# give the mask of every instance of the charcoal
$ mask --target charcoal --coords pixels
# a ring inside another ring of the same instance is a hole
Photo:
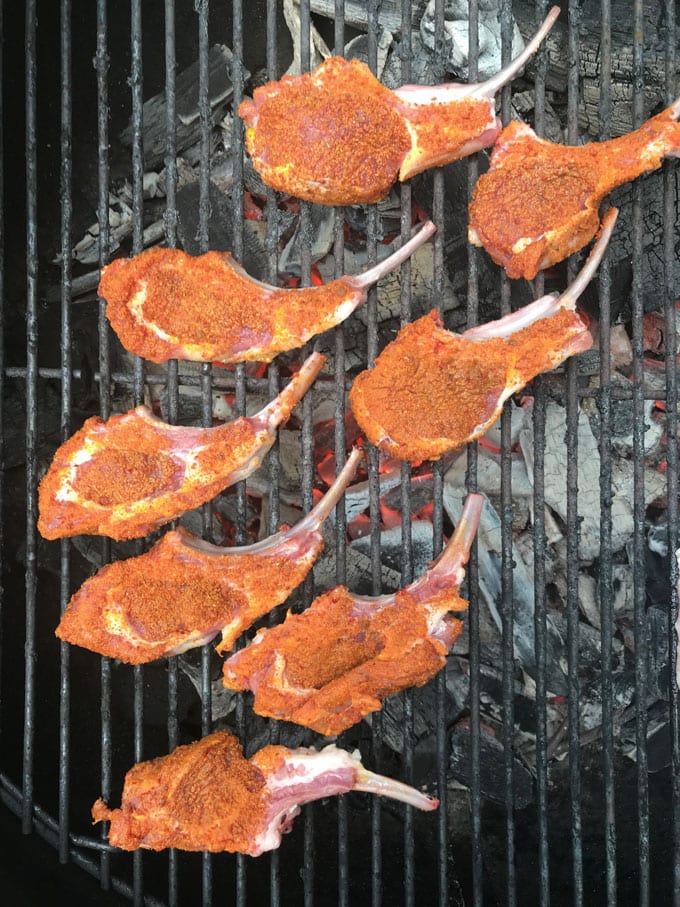
[[[199,141],[201,127],[199,101],[199,63],[196,61],[176,76],[176,134],[177,152],[181,153]],[[152,170],[162,165],[167,151],[167,120],[165,91],[144,102],[142,113],[143,128],[144,170]],[[233,96],[233,87],[230,76],[233,54],[227,46],[215,43],[210,49],[208,55],[208,92],[213,118],[219,120]],[[120,142],[127,147],[131,147],[133,140],[133,127],[131,121],[120,134]],[[244,81],[251,75],[245,70]]]
[[[672,756],[672,742],[670,721],[666,719],[658,723],[656,723],[648,730],[646,742],[647,768],[650,773],[654,773],[666,768],[671,764]]]
[[[480,579],[479,584],[482,596],[500,631],[502,624],[500,609],[502,605],[501,596],[501,522],[497,512],[486,498],[477,535]],[[514,548],[513,555],[514,564],[512,590],[514,615],[513,630],[515,656],[519,665],[532,677],[536,677],[536,665],[534,631],[534,583],[518,551]],[[547,687],[552,693],[565,694],[567,687],[564,670],[564,643],[562,637],[549,616],[547,620]],[[459,518],[465,493],[459,488],[449,483],[445,478],[443,497],[444,508],[455,525]]]
[[[377,15],[378,25],[394,33],[399,33],[401,29],[402,6],[399,0],[382,0],[377,6]],[[369,18],[368,4],[362,0],[346,0],[344,7],[344,16],[345,24],[363,30],[368,30]],[[311,11],[327,18],[334,19],[336,14],[336,7],[335,0],[311,0],[310,5]],[[419,0],[412,4],[414,19],[425,4],[426,0]]]
[[[649,699],[668,699],[670,669],[669,635],[668,630],[669,619],[668,610],[651,607],[646,610],[646,617],[647,637],[646,641],[647,663],[647,694]]]
[[[187,185],[177,192],[177,206],[179,222],[178,233],[184,251],[191,255],[198,255],[207,250],[202,248],[200,237],[200,187],[198,181]],[[232,204],[226,195],[211,181],[209,189],[208,206],[208,250],[223,251],[234,251]],[[263,247],[255,232],[248,228],[247,220],[244,225],[244,245],[243,266],[249,275],[256,279],[265,279],[266,258]]]
[[[436,723],[438,691],[436,682],[431,682],[423,687],[413,687],[409,693],[411,698],[412,726],[410,743],[425,756],[429,747],[433,748],[436,738]],[[467,705],[469,693],[469,677],[467,671],[461,665],[462,660],[456,657],[449,657],[443,670],[445,678],[444,714],[449,725],[458,719]],[[384,700],[380,718],[380,734],[383,744],[397,753],[403,753],[405,744],[404,696],[400,694]],[[369,727],[374,722],[370,714],[365,720]]]
[[[345,493],[345,509],[347,521],[349,524],[369,507],[369,482],[365,481],[351,486]],[[381,496],[387,491],[394,488],[399,488],[401,484],[401,473],[398,467],[387,472],[379,473],[379,481]]]
[[[498,803],[505,803],[505,759],[504,744],[494,735],[483,727],[480,739],[480,790],[482,798]],[[472,785],[471,772],[471,747],[472,735],[469,721],[458,723],[449,736],[449,771],[456,780],[468,786]],[[530,772],[517,757],[513,757],[513,786],[514,804],[517,809],[523,809],[534,801],[534,779]]]
[[[444,33],[435,37],[436,0],[429,1],[420,22],[420,32],[425,48],[442,58],[446,71],[465,81],[469,80],[468,58],[469,44],[469,0],[446,0],[444,7]],[[484,0],[479,4],[478,21],[478,48],[477,73],[478,81],[486,80],[502,69],[501,46],[500,0]],[[525,46],[517,24],[513,23],[512,58],[518,56]]]
[[[598,444],[584,411],[580,407],[578,415],[577,440],[579,454],[577,466],[578,481],[579,555],[586,562],[598,557],[600,546],[600,457]],[[545,487],[545,502],[562,521],[566,521],[567,507],[567,493],[566,478],[568,449],[565,444],[566,428],[566,409],[554,401],[548,401],[546,408],[544,469]],[[633,465],[631,460],[616,457],[612,464],[612,551],[619,551],[630,537],[633,529]],[[533,475],[533,454],[534,448],[533,425],[528,417],[520,434],[520,444],[526,460],[529,474]],[[650,501],[664,493],[662,475],[648,468],[645,472],[645,490]]]
[[[327,206],[312,204],[309,208],[309,216],[308,227],[304,235],[299,218],[293,234],[280,253],[278,264],[278,270],[282,273],[286,273],[298,276],[302,275],[302,263],[303,255],[308,249],[312,264],[327,255],[332,249],[334,238],[334,230],[335,218],[333,208]]]
[[[481,447],[478,452],[477,463],[477,490],[491,497],[499,496],[501,485],[501,464],[500,455]],[[513,499],[516,505],[521,499],[529,499],[533,497],[533,486],[530,480],[525,461],[520,454],[511,453],[511,478]],[[447,471],[447,479],[453,486],[464,487],[467,468],[467,452],[463,450],[455,456]]]
[[[573,62],[568,40],[568,21],[565,15],[560,16],[544,41],[548,56],[547,87],[560,92],[564,91],[570,66],[578,67],[579,90],[578,125],[596,139],[600,134],[599,107],[602,81],[601,54],[602,25],[600,0],[584,0],[579,7],[578,47]],[[622,135],[634,128],[631,86],[634,82],[634,62],[630,50],[630,5],[628,0],[612,0],[611,7],[611,112],[606,125],[612,136]],[[645,36],[645,73],[643,97],[645,118],[666,103],[666,20],[664,16],[664,0],[652,0],[644,5],[642,30]],[[534,33],[536,28],[536,9],[533,0],[515,0],[512,12],[525,39]],[[680,69],[676,59],[675,74]]]
[[[392,33],[385,28],[379,27],[377,38],[377,63],[375,74],[378,79],[382,79],[383,72],[393,39]],[[348,60],[357,59],[367,65],[369,64],[368,35],[359,35],[348,43],[345,47],[344,57]]]
[[[309,32],[306,43],[310,53],[303,68],[302,62],[301,39],[301,24],[299,0],[283,0],[283,14],[293,42],[293,60],[286,71],[286,75],[293,76],[299,75],[308,68],[314,70],[331,54],[330,50],[311,19],[309,19]]]
[[[432,524],[427,521],[418,520],[411,523],[412,558],[412,573],[414,579],[422,575],[426,570],[433,558],[433,531]],[[382,563],[397,572],[401,572],[404,559],[402,544],[402,533],[401,526],[396,526],[380,532],[380,554]],[[371,537],[362,537],[354,540],[351,544],[352,549],[362,552],[368,557],[371,550]]]
[[[409,488],[409,497],[411,513],[415,513],[423,507],[432,501],[434,480],[432,474],[411,477]],[[381,500],[388,508],[401,512],[402,508],[402,491],[401,486],[394,488],[390,488],[382,495]]]

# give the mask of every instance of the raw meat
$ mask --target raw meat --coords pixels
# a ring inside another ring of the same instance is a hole
[[[559,7],[553,7],[537,34],[513,62],[489,81],[477,85],[447,84],[436,86],[405,85],[393,92],[381,84],[361,61],[329,56],[314,72],[271,82],[255,90],[253,99],[242,102],[238,110],[246,125],[246,143],[254,165],[267,186],[310,201],[330,205],[345,205],[376,202],[383,198],[397,179],[404,181],[430,167],[441,166],[493,144],[501,128],[495,114],[494,95],[518,73],[537,48],[559,14]]]
[[[366,770],[357,757],[330,745],[319,751],[309,748],[291,750],[283,746],[266,746],[248,760],[243,757],[241,745],[236,737],[222,729],[192,744],[180,746],[168,755],[136,764],[126,775],[121,808],[110,810],[100,798],[92,807],[93,822],[111,821],[108,837],[111,845],[127,850],[143,848],[157,851],[172,847],[190,851],[237,852],[256,856],[279,847],[282,835],[290,830],[302,804],[313,800],[357,790],[394,798],[426,812],[436,809],[440,801],[404,784]]]
[[[279,604],[305,579],[323,546],[321,527],[353,477],[362,454],[357,447],[329,490],[313,509],[294,526],[247,547],[225,548],[207,543],[182,527],[166,533],[146,554],[107,565],[85,583],[68,604],[56,632],[57,637],[100,654],[134,664],[145,663],[161,657],[175,655],[211,641],[221,630],[222,640],[217,651],[228,651],[241,633]]]
[[[338,734],[381,706],[381,700],[412,685],[422,686],[444,666],[447,653],[462,631],[463,623],[448,613],[467,609],[467,603],[457,595],[480,516],[483,496],[471,493],[467,498],[456,530],[443,552],[424,575],[395,594],[372,597],[354,595],[341,585],[318,597],[306,611],[297,615],[289,614],[283,625],[259,631],[250,646],[235,653],[225,662],[223,683],[228,688],[254,692],[254,710],[261,715],[294,722],[326,735]]]
[[[476,183],[470,204],[469,241],[486,249],[495,262],[503,266],[509,277],[533,279],[538,272],[562,260],[588,243],[599,229],[599,203],[612,189],[660,166],[665,157],[680,155],[680,102],[679,98],[674,104],[629,134],[599,143],[593,142],[580,146],[554,144],[540,138],[525,124],[512,122],[502,132],[495,145],[488,170]]]
[[[593,339],[574,305],[593,275],[605,251],[616,216],[616,209],[610,209],[603,221],[601,234],[579,276],[560,297],[546,296],[499,320],[456,334],[444,329],[435,310],[404,327],[378,357],[374,368],[357,375],[350,392],[350,403],[358,424],[369,440],[394,458],[413,461],[438,458],[483,435],[498,418],[505,400],[542,372],[556,367],[571,355],[590,348]]]
[[[346,319],[365,298],[369,288],[404,261],[436,231],[434,225],[428,221],[417,234],[390,256],[360,276],[345,276],[321,286],[297,289],[279,289],[251,278],[227,253],[209,252],[194,259],[180,250],[161,248],[150,249],[131,259],[118,259],[104,269],[99,288],[99,294],[107,300],[107,317],[127,351],[155,362],[163,362],[172,358],[226,364],[248,361],[270,361],[279,353],[300,347],[312,337],[329,329]]]
[[[312,383],[325,362],[324,355],[313,353],[279,395],[256,415],[209,428],[168,425],[153,415],[147,407],[141,406],[105,421],[93,416],[56,451],[52,464],[39,485],[39,530],[45,538],[52,539],[87,533],[122,539],[142,536],[207,501],[228,486],[244,478],[257,468],[275,440],[276,429],[284,422]]]

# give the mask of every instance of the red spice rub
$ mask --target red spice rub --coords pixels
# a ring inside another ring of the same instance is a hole
[[[279,82],[270,83],[255,90],[253,101],[244,101],[239,108],[239,114],[247,124],[246,145],[256,167],[268,184],[292,195],[327,204],[339,204],[376,202],[384,196],[397,178],[401,162],[412,144],[402,116],[395,110],[394,95],[374,77],[363,63],[332,56],[314,72],[295,77],[284,76]]]
[[[379,600],[362,604],[341,585],[317,598],[308,610],[299,615],[289,615],[283,624],[259,633],[253,644],[237,653],[224,664],[224,685],[234,689],[254,689],[254,709],[258,714],[298,723],[326,735],[338,734],[381,706],[382,699],[410,686],[422,686],[443,667],[450,647],[462,632],[463,622],[448,616],[442,618],[444,627],[434,636],[428,626],[433,611],[464,610],[467,604],[452,586],[422,601],[404,588],[382,605]]]
[[[198,428],[166,424],[143,405],[105,421],[92,417],[56,451],[51,466],[39,486],[39,530],[45,538],[52,539],[84,533],[102,534],[117,539],[140,537],[212,498],[225,488],[254,472],[275,440],[277,428],[283,423],[314,380],[326,360],[322,354],[312,353],[279,395],[258,413],[210,428]]]
[[[174,847],[189,851],[234,852],[250,853],[266,821],[269,797],[263,772],[254,764],[243,757],[241,746],[237,738],[225,731],[219,731],[195,743],[179,747],[168,755],[134,765],[126,775],[121,808],[110,810],[100,798],[92,805],[93,822],[110,821],[109,841],[114,846],[127,850],[142,848],[156,850]]]
[[[676,103],[632,132],[605,142],[592,142],[582,146],[566,146],[541,139],[525,124],[511,122],[499,136],[492,153],[489,171],[481,176],[475,185],[470,205],[470,241],[485,248],[494,260],[505,268],[511,278],[533,279],[538,271],[558,262],[587,244],[596,233],[600,224],[599,205],[603,198],[616,187],[634,179],[643,173],[657,169],[666,156],[677,156],[680,151],[680,125],[675,121],[680,111],[680,102]]]
[[[140,407],[125,414],[114,416],[107,421],[92,417],[56,451],[52,464],[39,486],[39,530],[45,538],[51,539],[86,533],[104,534],[116,539],[139,537],[213,497],[229,484],[229,475],[235,465],[247,460],[261,439],[247,419],[241,419],[212,429],[191,429],[166,425],[150,416],[146,408]],[[187,470],[186,456],[193,446],[195,456],[190,474]]]
[[[412,147],[402,164],[399,177],[402,181],[432,167],[445,165],[473,151],[492,143],[497,133],[493,104],[486,98],[461,98],[449,101],[435,100],[430,104],[409,104],[402,98],[398,108],[407,119],[412,140]],[[471,142],[477,145],[468,152],[464,150]]]
[[[207,642],[224,630],[224,637],[219,649],[229,649],[243,630],[286,599],[292,589],[302,582],[322,545],[321,538],[294,557],[290,545],[279,555],[273,548],[262,554],[239,553],[238,548],[218,553],[217,548],[198,542],[184,527],[167,533],[146,554],[107,565],[85,583],[69,602],[56,631],[59,638],[101,654],[137,665]]]
[[[253,279],[226,253],[209,252],[194,258],[176,249],[154,248],[145,251],[131,259],[117,259],[104,269],[99,287],[99,294],[107,300],[107,317],[126,349],[151,361],[164,362],[171,358],[228,363],[247,361],[270,362],[279,352],[294,349],[336,324],[340,305],[363,298],[363,292],[350,277],[337,279],[323,286],[292,290],[274,288]]]
[[[435,311],[402,328],[394,341],[387,345],[376,361],[375,367],[358,375],[350,392],[350,402],[357,421],[369,440],[401,460],[436,459],[484,433],[497,416],[508,393],[520,388],[542,371],[553,367],[565,358],[565,347],[571,337],[582,337],[588,333],[578,314],[568,309],[562,309],[557,313],[505,338],[497,337],[474,341],[443,329]]]
[[[369,203],[381,200],[397,179],[404,180],[432,166],[440,166],[492,143],[497,133],[493,99],[464,97],[459,90],[446,95],[447,87],[410,86],[393,92],[384,87],[361,61],[330,57],[313,72],[269,83],[255,90],[253,100],[245,100],[238,109],[247,126],[246,143],[255,167],[269,186],[304,199],[330,205]]]

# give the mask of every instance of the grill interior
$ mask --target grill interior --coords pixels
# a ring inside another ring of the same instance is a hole
[[[624,225],[584,302],[597,336],[596,349],[532,383],[532,491],[520,504],[513,465],[518,456],[511,404],[506,405],[498,431],[496,510],[499,519],[497,641],[489,645],[484,556],[475,548],[467,569],[466,645],[425,691],[406,691],[386,712],[340,736],[339,746],[360,749],[366,766],[439,794],[439,812],[423,815],[358,794],[307,806],[279,850],[261,857],[114,851],[88,817],[98,795],[117,806],[126,769],[225,725],[239,734],[248,752],[269,742],[321,745],[323,737],[253,719],[242,696],[223,714],[213,647],[133,669],[59,642],[52,633],[70,596],[95,568],[122,553],[107,540],[44,542],[36,531],[36,485],[56,447],[94,413],[104,416],[153,397],[168,420],[210,424],[216,394],[227,395],[238,415],[263,395],[273,397],[285,378],[286,359],[267,370],[157,367],[121,355],[91,275],[112,258],[160,242],[196,253],[229,246],[237,260],[256,263],[263,279],[277,282],[279,197],[265,191],[259,253],[244,212],[254,193],[239,119],[227,117],[254,85],[283,75],[295,53],[306,71],[317,53],[310,20],[330,49],[340,54],[355,37],[374,71],[383,57],[387,21],[397,50],[391,61],[402,84],[423,73],[422,18],[431,16],[430,73],[433,81],[476,80],[485,53],[473,35],[489,4],[469,2],[469,64],[457,74],[446,61],[454,3],[353,3],[293,3],[79,2],[0,4],[3,20],[2,333],[2,615],[0,797],[27,833],[43,836],[59,855],[136,905],[211,902],[295,904],[667,903],[678,891],[678,688],[675,680],[678,546],[677,373],[678,178],[675,163],[612,194]],[[414,296],[411,265],[402,267],[396,310],[384,321],[379,288],[370,292],[359,331],[347,324],[320,340],[331,366],[297,411],[296,439],[302,508],[310,509],[319,479],[314,403],[324,396],[333,411],[324,432],[336,468],[353,439],[346,398],[352,374],[374,358],[399,325],[455,297],[444,323],[455,330],[494,318],[552,289],[563,289],[581,259],[528,282],[512,283],[466,240],[466,199],[489,157],[483,153],[400,186],[390,217],[403,236],[421,209],[437,224],[424,301]],[[558,25],[525,73],[498,98],[504,124],[521,111],[541,135],[559,130],[566,143],[608,138],[635,127],[676,98],[678,61],[674,2],[564,1]],[[403,526],[396,568],[407,583],[420,567],[412,517],[431,504],[431,555],[438,554],[452,521],[444,506],[449,462],[402,468],[396,504]],[[385,212],[371,207],[334,214],[326,266],[338,276],[359,232],[371,265],[384,238]],[[364,593],[386,591],[379,457],[369,449]],[[521,581],[517,569],[516,524],[529,512],[532,555],[524,566],[533,597],[529,662],[518,649]],[[276,447],[258,474],[267,485],[261,531],[270,535],[288,513],[282,448]],[[526,39],[544,17],[549,4],[498,2],[501,60],[510,60],[515,24]],[[299,282],[312,282],[317,221],[311,204],[299,207]],[[236,545],[248,541],[253,511],[249,479],[230,496],[228,515]],[[145,100],[165,91],[160,158],[151,165],[144,142]],[[341,506],[336,519],[331,583],[348,581],[348,516]],[[487,448],[470,445],[462,468],[468,489],[485,489]],[[187,196],[179,163],[188,111],[194,110],[193,195]],[[563,471],[556,477],[546,466],[556,404],[563,414]],[[596,512],[597,555],[583,557],[584,497]],[[215,44],[229,48],[229,85],[215,85],[210,65]],[[629,504],[630,532],[619,548],[618,492]],[[151,201],[144,174],[164,169],[163,193]],[[118,200],[126,180],[129,232],[120,240]],[[186,100],[180,75],[196,62],[195,97]],[[628,577],[629,619],[616,617],[623,575]],[[579,412],[598,424],[594,447],[586,447]],[[89,229],[92,240],[89,264],[71,254]],[[631,353],[624,381],[616,357],[624,333]],[[555,606],[555,549],[564,557],[559,607]],[[304,608],[316,594],[312,579],[300,590],[293,607]],[[566,504],[561,518],[546,504],[557,484]],[[600,462],[584,487],[582,467],[594,449]],[[209,505],[196,516],[202,532],[215,531]],[[661,427],[656,451],[649,449],[649,423]],[[464,678],[462,703],[452,693],[456,672]],[[285,19],[292,11],[300,28],[296,44]],[[215,149],[219,128],[231,171]],[[402,729],[400,750],[391,743],[395,722]]]

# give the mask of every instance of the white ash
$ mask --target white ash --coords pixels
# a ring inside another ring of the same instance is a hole
[[[293,60],[286,71],[286,75],[293,76],[300,75],[302,71],[301,56],[301,35],[300,8],[298,0],[284,0],[283,5],[284,17],[293,42]],[[317,68],[323,60],[330,56],[331,52],[324,40],[316,28],[310,17],[309,26],[308,44],[310,51],[309,69],[313,70]]]
[[[579,521],[579,556],[585,561],[591,561],[600,554],[600,461],[599,446],[583,410],[579,408],[575,443],[578,450],[577,474],[578,494],[577,510]],[[549,401],[546,407],[544,472],[545,502],[562,521],[567,522],[567,495],[566,478],[568,449],[566,439],[566,410],[554,401]],[[612,550],[619,551],[633,534],[633,462],[619,457],[612,462]],[[533,473],[534,439],[532,423],[528,418],[520,435],[520,443],[531,477]],[[664,493],[665,482],[662,475],[652,468],[645,471],[645,488],[648,500],[652,501]]]
[[[446,0],[444,11],[444,44],[445,64],[448,70],[465,80],[469,79],[469,0]],[[502,70],[501,49],[500,3],[496,0],[482,0],[479,4],[478,23],[478,80],[485,80]],[[435,0],[430,0],[426,8],[420,23],[420,32],[424,46],[435,53]],[[525,45],[517,23],[513,21],[512,50],[511,57],[516,57],[521,53]]]
[[[379,26],[376,44],[377,44],[376,65],[375,75],[380,80],[382,80],[389,53],[393,43],[393,34],[387,29]],[[354,59],[359,59],[368,66],[368,37],[365,35],[359,35],[346,44],[344,54],[345,58],[349,60]]]
[[[501,524],[500,517],[487,498],[484,502],[479,528],[476,536],[479,564],[479,585],[481,594],[500,632],[502,625],[500,609],[502,605],[501,572]],[[515,656],[519,665],[534,677],[536,670],[534,617],[535,611],[534,581],[518,549],[513,544],[513,560],[514,564],[512,590],[514,614],[513,637]],[[559,653],[564,650],[564,641],[548,615],[547,621],[548,671],[548,685],[551,692],[563,694],[566,690],[566,678],[560,666]],[[455,526],[460,516],[465,492],[460,486],[452,485],[445,476],[443,495],[444,508]]]

